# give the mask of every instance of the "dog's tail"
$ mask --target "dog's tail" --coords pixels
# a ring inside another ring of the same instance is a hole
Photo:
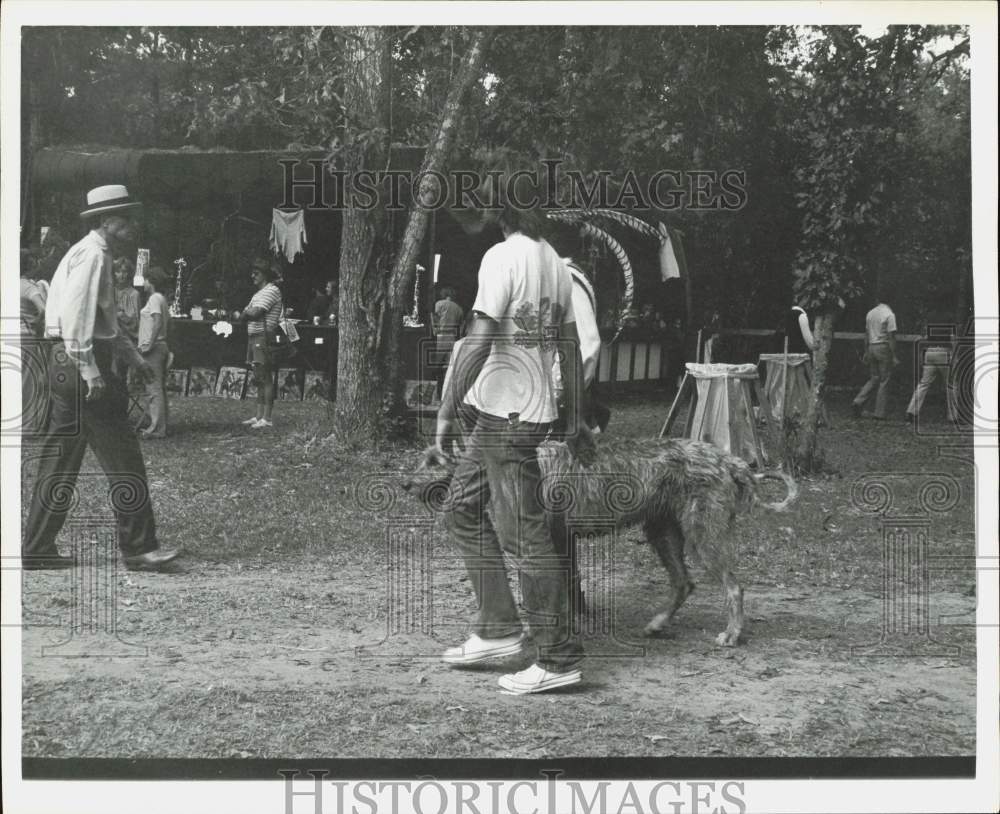
[[[764,480],[780,480],[784,482],[788,491],[786,498],[782,501],[778,502],[759,502],[764,508],[778,512],[784,512],[797,499],[799,492],[799,487],[793,478],[787,473],[782,470],[768,470],[761,473],[752,475],[758,484]]]

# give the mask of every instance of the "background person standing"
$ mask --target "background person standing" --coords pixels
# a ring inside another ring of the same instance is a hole
[[[853,401],[852,406],[856,418],[861,416],[864,406],[873,392],[877,391],[874,412],[869,416],[877,420],[884,420],[887,415],[889,388],[892,372],[899,363],[897,354],[895,337],[897,326],[894,313],[885,302],[886,292],[880,290],[877,299],[877,304],[866,314],[865,353],[863,359],[869,370],[869,378]]]
[[[464,310],[455,302],[456,292],[451,286],[444,286],[441,292],[442,298],[436,302],[433,310],[432,327],[435,337],[435,350],[438,386],[443,388],[443,380],[448,367],[464,316]]]
[[[134,265],[127,257],[118,257],[113,264],[113,268],[116,291],[117,319],[122,332],[134,343],[138,342],[139,320],[141,305],[139,293],[133,285]]]
[[[247,322],[248,338],[247,364],[251,366],[257,386],[257,408],[255,417],[241,422],[255,429],[273,427],[272,416],[275,392],[274,381],[274,352],[275,338],[283,306],[282,294],[276,283],[278,270],[268,257],[258,257],[253,261],[252,280],[258,289],[241,315],[241,319]]]
[[[169,358],[169,348],[168,344],[170,317],[169,308],[163,292],[168,287],[169,279],[161,267],[153,267],[144,276],[144,288],[148,296],[147,302],[139,313],[138,351],[152,368],[153,377],[147,384],[149,426],[140,435],[145,439],[165,437],[168,423],[168,404],[166,392],[166,381]]]

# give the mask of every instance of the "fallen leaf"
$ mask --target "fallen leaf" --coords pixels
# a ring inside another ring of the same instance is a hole
[[[744,714],[739,714],[739,718],[746,723],[754,726],[758,726],[760,725],[759,721],[756,721],[743,715]]]

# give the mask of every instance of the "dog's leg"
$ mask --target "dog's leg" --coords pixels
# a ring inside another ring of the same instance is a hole
[[[645,530],[648,539],[668,572],[672,591],[671,602],[664,610],[656,614],[645,627],[644,632],[648,637],[660,633],[673,617],[694,589],[695,585],[690,579],[684,560],[684,539],[678,526],[672,523],[661,529],[649,526]]]
[[[699,508],[693,501],[682,519],[682,527],[689,546],[694,550],[710,576],[724,587],[728,622],[726,630],[716,637],[717,645],[731,647],[738,643],[743,626],[743,590],[732,566],[733,557],[734,526],[732,513],[725,522],[720,519],[722,506],[712,506],[712,501],[704,500]]]
[[[726,596],[726,605],[728,613],[728,625],[726,630],[717,636],[716,643],[722,646],[734,646],[738,644],[743,626],[743,596],[744,592],[736,577],[730,570],[726,569],[722,575]]]

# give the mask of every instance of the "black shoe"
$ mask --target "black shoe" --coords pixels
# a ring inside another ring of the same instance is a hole
[[[905,418],[906,422],[911,424],[915,422],[915,418],[914,414],[908,412],[905,414]]]
[[[36,556],[22,555],[22,570],[32,571],[39,570],[65,570],[73,567],[75,560],[71,557],[66,557],[62,556],[58,554],[43,556]]]
[[[131,571],[158,571],[176,558],[180,552],[176,550],[162,549],[155,549],[152,551],[141,554],[124,558],[126,568]]]
[[[852,403],[852,411],[855,418],[860,418],[862,415],[862,406],[856,403]]]

